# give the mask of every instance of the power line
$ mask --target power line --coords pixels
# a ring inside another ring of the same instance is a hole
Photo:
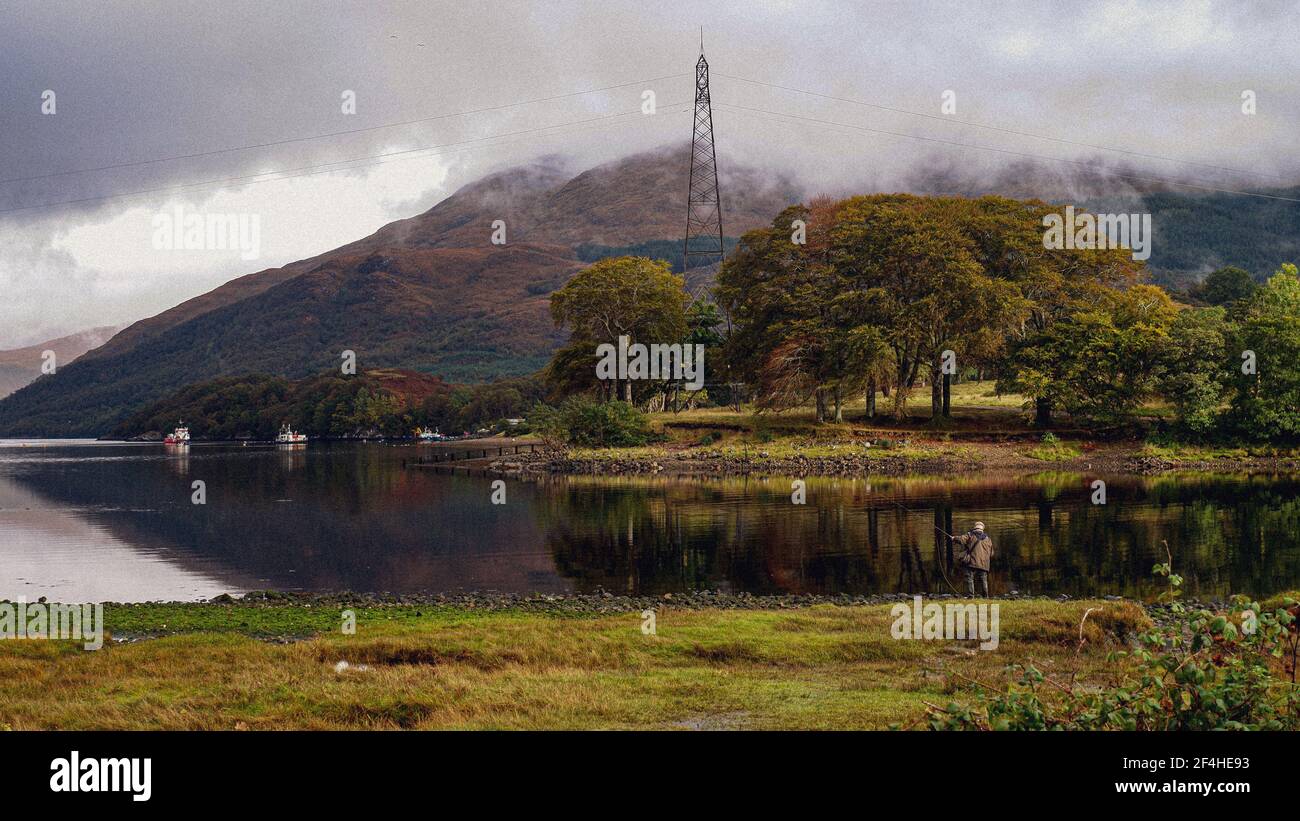
[[[688,76],[687,72],[580,91],[571,92],[492,106],[352,129],[211,150],[142,160],[121,162],[98,166],[19,177],[0,179],[0,184],[41,180],[79,174],[142,166],[177,160],[202,158],[241,151],[258,149],[361,133],[505,109],[606,91]]]
[[[990,146],[986,146],[844,123],[726,103],[717,103],[720,108],[761,114],[824,125],[957,147],[991,152],[1034,160],[1040,162],[1058,162],[1079,166],[1102,175],[1221,193],[1260,198],[1286,202],[1300,203],[1300,199],[1295,198],[1179,181],[1174,179],[1127,173],[1104,168],[1088,162],[1017,151]]]
[[[1285,179],[1279,175],[1176,158],[1090,143],[965,120],[946,115],[937,115],[909,110],[865,101],[825,94],[726,74],[718,71],[717,76],[732,80],[790,92],[902,114],[936,120],[951,124],[956,124],[1095,150],[1113,152],[1146,159],[1151,159],[1279,180]]]
[[[0,214],[13,213],[77,204],[115,200],[154,193],[179,191],[185,189],[242,182],[247,185],[341,171],[345,171],[397,161],[391,158],[414,159],[418,157],[404,156],[420,152],[432,152],[423,156],[436,156],[442,153],[439,149],[455,146],[466,146],[455,150],[469,150],[482,142],[543,131],[601,122],[635,114],[645,116],[640,108],[592,118],[430,146],[394,151],[289,169],[266,171],[254,174],[157,187],[117,194],[78,198],[28,206],[0,209]],[[662,107],[669,109],[668,113],[683,113],[686,109],[672,111],[675,106],[685,106],[686,102],[674,102]],[[349,163],[359,163],[341,168],[333,168]],[[271,175],[285,175],[260,179]]]

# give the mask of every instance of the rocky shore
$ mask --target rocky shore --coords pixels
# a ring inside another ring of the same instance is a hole
[[[936,456],[932,458],[916,458],[901,456],[858,456],[849,454],[832,457],[774,457],[757,450],[752,457],[738,457],[709,452],[672,454],[654,458],[613,456],[609,458],[589,459],[575,458],[563,452],[512,455],[491,461],[488,466],[491,471],[507,475],[542,475],[546,474],[591,475],[744,475],[756,473],[803,476],[902,475],[914,473],[949,473],[981,469],[978,463],[953,456]]]
[[[252,591],[242,596],[222,595],[209,600],[205,604],[264,607],[304,606],[317,607],[365,607],[369,608],[422,606],[487,611],[516,611],[565,614],[604,614],[634,612],[665,607],[686,609],[739,610],[773,610],[805,608],[818,605],[865,606],[911,602],[915,593],[857,594],[800,594],[766,595],[701,591],[631,596],[602,591],[576,594],[520,594],[489,592],[384,594],[339,592],[327,593]],[[1072,597],[1062,594],[1054,596],[1028,595],[1013,592],[990,598],[1001,601],[1073,601]],[[957,600],[964,598],[951,593],[924,594],[927,600]],[[1106,601],[1126,601],[1120,596],[1101,596]],[[128,608],[135,605],[121,604],[113,606]]]
[[[1083,473],[1149,475],[1182,471],[1231,473],[1300,471],[1300,458],[1266,456],[1205,459],[1159,457],[1140,453],[1140,444],[1102,446],[1088,449],[1076,457],[1046,460],[1029,455],[1023,442],[977,442],[948,447],[941,443],[929,443],[908,453],[868,452],[849,443],[843,455],[775,455],[758,448],[743,456],[707,448],[666,450],[652,456],[605,451],[597,457],[582,458],[564,449],[510,455],[482,462],[489,473],[506,476],[581,475],[608,476],[659,475],[690,475],[739,476],[757,474],[788,476],[850,477],[855,476],[945,475],[986,471],[1036,472],[1046,470]]]

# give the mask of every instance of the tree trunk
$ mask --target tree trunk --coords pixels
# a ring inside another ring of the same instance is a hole
[[[950,410],[951,390],[951,374],[943,374],[942,399],[942,414],[946,418],[951,416]]]
[[[1051,427],[1052,423],[1051,412],[1051,405],[1049,400],[1043,397],[1040,397],[1035,400],[1035,426],[1042,428]]]
[[[873,375],[868,381],[866,396],[866,416],[869,420],[875,417],[876,405],[876,380]]]
[[[816,422],[820,423],[824,421],[826,413],[826,405],[824,392],[820,389],[815,390],[816,414]]]
[[[843,423],[842,404],[842,398],[841,387],[837,384],[833,394],[834,410],[834,419],[836,423]]]
[[[943,387],[944,379],[940,372],[940,366],[937,361],[931,364],[931,376],[930,374],[932,408],[931,409],[931,419],[936,419],[943,414]]]
[[[628,379],[624,381],[624,394],[625,400],[628,404],[632,404],[632,379]]]

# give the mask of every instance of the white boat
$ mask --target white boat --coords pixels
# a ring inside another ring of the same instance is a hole
[[[279,433],[276,439],[277,444],[305,444],[308,440],[307,434],[295,433],[287,423],[282,425]]]
[[[163,442],[168,445],[175,445],[186,446],[190,444],[190,432],[182,423],[178,423],[178,425],[171,434],[166,435]]]
[[[444,437],[439,433],[426,427],[417,431],[417,438],[421,441],[425,442],[442,440]]]

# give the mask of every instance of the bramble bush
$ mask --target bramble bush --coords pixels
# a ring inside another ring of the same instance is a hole
[[[1099,689],[1082,687],[1072,679],[1059,682],[1031,665],[1018,665],[1022,675],[1006,692],[985,695],[974,709],[953,703],[944,710],[931,710],[931,729],[1050,730],[1300,730],[1300,689],[1296,684],[1296,661],[1300,640],[1297,625],[1300,605],[1289,599],[1271,612],[1246,596],[1234,596],[1225,612],[1189,608],[1178,602],[1182,578],[1172,572],[1172,559],[1153,568],[1154,574],[1168,579],[1169,590],[1160,597],[1169,604],[1173,619],[1140,635],[1137,650],[1111,652],[1106,660],[1117,671],[1109,684]],[[1042,698],[1046,684],[1061,695],[1049,700]]]

